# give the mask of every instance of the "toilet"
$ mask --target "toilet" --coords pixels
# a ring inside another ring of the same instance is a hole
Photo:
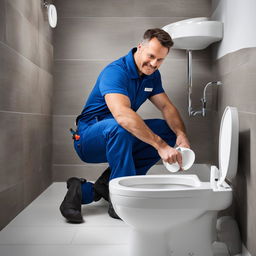
[[[235,176],[237,171],[239,125],[237,108],[231,107],[226,107],[221,122],[219,140],[219,169],[215,165],[210,168],[205,168],[205,172],[209,172],[209,179],[202,181],[197,174],[187,174],[184,172],[165,175],[151,175],[122,177],[111,180],[109,185],[111,201],[116,212],[122,220],[130,226],[129,256],[214,256],[214,250],[213,245],[217,239],[216,234],[217,212],[230,206],[232,202],[232,188],[229,184]]]

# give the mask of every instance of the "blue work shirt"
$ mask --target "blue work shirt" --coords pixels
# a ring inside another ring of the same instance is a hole
[[[106,66],[100,74],[92,91],[88,98],[83,110],[77,121],[89,122],[94,119],[101,120],[107,117],[112,117],[112,115],[106,104],[104,96],[109,93],[117,93],[125,95],[130,99],[132,109],[136,112],[143,103],[149,98],[154,95],[164,92],[161,80],[160,72],[157,69],[152,75],[139,75],[133,56],[137,49],[138,48],[132,48],[128,54],[113,62]]]

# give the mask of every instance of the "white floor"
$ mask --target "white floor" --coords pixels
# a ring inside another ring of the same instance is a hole
[[[123,221],[110,218],[107,213],[107,209],[108,205],[103,200],[92,204],[83,206],[83,214],[85,222],[81,224],[73,224],[67,223],[60,213],[58,208],[63,199],[66,192],[66,188],[65,183],[54,183],[27,207],[8,225],[0,232],[0,256],[71,256],[79,256],[83,255],[90,256],[128,256],[128,242],[129,228]]]
[[[85,222],[81,224],[71,224],[66,222],[59,212],[59,206],[62,201],[67,190],[64,182],[62,183],[54,183],[26,208],[8,225],[0,233],[0,256],[71,256],[128,256],[128,245],[129,227],[123,221],[110,218],[107,213],[108,205],[104,200],[88,205],[83,205],[83,214]],[[244,247],[244,251],[242,255],[247,256],[251,256]],[[215,254],[221,256],[227,254]]]

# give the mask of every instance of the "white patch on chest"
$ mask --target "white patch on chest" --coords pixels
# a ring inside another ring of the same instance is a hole
[[[147,88],[147,87],[143,90],[146,92],[152,92],[153,88]]]

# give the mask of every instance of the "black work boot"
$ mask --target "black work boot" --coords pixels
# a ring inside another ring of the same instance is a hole
[[[103,197],[106,201],[109,201],[109,179],[111,172],[110,168],[108,167],[96,181],[94,184],[95,197],[94,200],[97,201],[99,200]]]
[[[97,180],[94,184],[94,188],[95,194],[94,200],[97,201],[101,199],[102,197],[107,201],[109,202],[109,207],[108,212],[109,216],[116,219],[120,219],[120,218],[116,213],[109,198],[109,180],[111,172],[111,171],[110,167],[108,167]]]
[[[72,177],[67,180],[67,188],[68,190],[64,199],[60,206],[60,211],[61,213],[69,222],[74,223],[81,223],[83,222],[83,218],[81,212],[82,193],[81,188],[81,184],[85,182],[86,182],[86,180],[81,178]]]
[[[112,204],[110,200],[109,199],[109,204],[108,213],[110,217],[117,219],[121,219],[117,214],[114,209]]]

